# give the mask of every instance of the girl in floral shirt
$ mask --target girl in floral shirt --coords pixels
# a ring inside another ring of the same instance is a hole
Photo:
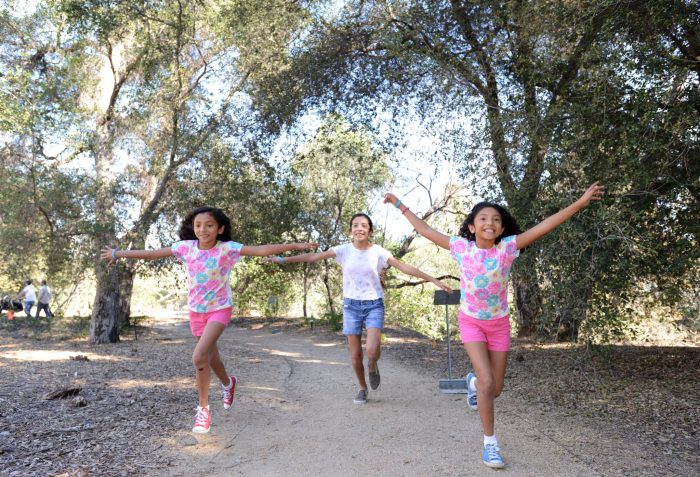
[[[603,190],[596,181],[577,201],[528,230],[521,233],[515,220],[506,209],[496,204],[481,202],[474,207],[460,228],[459,236],[450,237],[434,230],[414,214],[393,194],[387,194],[384,200],[398,208],[419,234],[451,252],[461,271],[461,302],[458,320],[462,341],[476,373],[469,373],[467,377],[469,406],[479,412],[484,432],[483,463],[489,467],[500,468],[504,466],[494,431],[494,400],[502,392],[510,340],[510,324],[508,308],[508,282],[511,265],[522,250],[566,221],[593,200],[600,200]]]
[[[181,240],[168,247],[155,250],[120,250],[104,247],[100,257],[111,264],[120,258],[128,258],[153,260],[173,255],[186,265],[188,280],[188,304],[191,331],[197,341],[192,358],[195,370],[199,399],[193,433],[209,433],[211,420],[208,398],[211,370],[222,381],[224,410],[230,408],[233,402],[236,381],[236,377],[228,374],[218,352],[217,341],[230,321],[233,303],[229,277],[229,273],[241,256],[267,256],[294,250],[314,249],[318,244],[300,243],[251,246],[243,245],[232,240],[230,219],[219,209],[212,207],[202,207],[192,210],[182,221],[179,233]]]

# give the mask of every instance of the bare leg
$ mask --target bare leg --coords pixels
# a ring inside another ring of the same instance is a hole
[[[212,370],[219,380],[224,386],[228,386],[230,380],[230,376],[228,375],[222,360],[221,359],[216,342],[210,352],[210,366]]]
[[[474,367],[477,378],[476,386],[477,390],[478,409],[482,424],[484,435],[490,436],[494,435],[494,399],[499,396],[503,388],[504,378],[508,352],[498,352],[488,351],[487,346],[485,342],[467,342],[464,346]]]
[[[208,398],[210,382],[210,361],[212,349],[216,349],[216,342],[225,329],[225,325],[221,323],[210,321],[206,325],[202,336],[198,338],[192,358],[196,374],[196,380],[199,397],[199,404],[202,408],[208,405]]]
[[[362,348],[361,335],[347,335],[348,342],[352,365],[355,372],[361,389],[367,390],[367,386],[365,378],[365,373],[363,361],[363,352]]]
[[[376,371],[377,366],[377,362],[380,358],[381,354],[381,329],[377,328],[368,328],[366,342],[368,361],[368,367],[370,372]]]

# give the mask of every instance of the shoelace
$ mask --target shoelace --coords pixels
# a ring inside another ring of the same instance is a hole
[[[231,398],[233,387],[229,388],[224,387],[223,390],[223,398],[224,400],[228,400]]]
[[[499,461],[499,463],[502,459],[499,452],[500,450],[497,446],[493,445],[488,445],[484,448],[486,449],[487,459],[489,461]]]
[[[197,409],[197,413],[195,419],[195,427],[207,427],[209,415],[209,411],[205,408]]]

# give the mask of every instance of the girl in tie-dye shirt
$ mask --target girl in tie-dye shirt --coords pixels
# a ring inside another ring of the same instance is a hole
[[[158,259],[173,255],[186,265],[188,280],[188,300],[190,327],[197,342],[192,358],[195,370],[199,399],[193,432],[206,433],[210,428],[210,413],[208,399],[211,370],[222,381],[224,410],[230,408],[233,402],[236,380],[236,376],[228,374],[218,352],[217,341],[230,321],[233,303],[229,278],[230,271],[241,256],[260,256],[275,255],[289,251],[315,248],[317,244],[298,243],[246,246],[232,240],[230,219],[220,209],[212,207],[201,207],[193,210],[182,221],[179,232],[181,240],[168,247],[155,250],[120,250],[104,247],[100,257],[111,264],[119,258]]]
[[[499,396],[503,387],[507,358],[510,342],[510,324],[508,308],[508,284],[511,265],[522,250],[566,221],[592,201],[600,199],[603,188],[594,182],[577,201],[528,230],[521,233],[515,220],[506,209],[496,204],[481,202],[474,207],[462,225],[458,236],[450,237],[434,230],[414,214],[393,194],[387,194],[384,200],[400,209],[419,234],[450,251],[460,270],[461,305],[458,319],[463,344],[476,371],[467,375],[467,402],[472,409],[478,409],[484,431],[483,463],[489,467],[500,468],[504,466],[494,431],[494,399]]]

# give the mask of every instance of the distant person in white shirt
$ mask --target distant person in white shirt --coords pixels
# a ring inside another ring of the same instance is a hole
[[[32,284],[32,280],[30,279],[25,282],[26,284],[18,296],[25,299],[24,310],[27,318],[31,317],[31,310],[36,302],[36,292],[35,288]]]
[[[49,304],[52,300],[52,296],[51,291],[48,285],[46,280],[42,280],[42,285],[39,290],[38,295],[38,302],[37,307],[36,318],[38,321],[40,312],[43,308],[46,318],[50,319],[53,318],[53,314],[50,309]]]
[[[360,390],[354,400],[354,404],[366,404],[368,391],[366,380],[361,339],[363,328],[367,330],[367,350],[370,388],[375,391],[380,385],[380,376],[377,364],[381,353],[380,346],[381,333],[384,325],[384,311],[383,290],[380,275],[389,266],[393,266],[402,272],[433,283],[442,289],[451,292],[450,287],[415,267],[404,263],[393,257],[389,251],[370,241],[373,228],[372,222],[368,215],[360,213],[354,215],[350,221],[351,242],[330,248],[326,251],[318,253],[309,253],[286,257],[271,257],[271,261],[279,264],[301,262],[313,262],[333,258],[341,265],[343,280],[343,333],[347,336],[352,365],[357,377]]]

